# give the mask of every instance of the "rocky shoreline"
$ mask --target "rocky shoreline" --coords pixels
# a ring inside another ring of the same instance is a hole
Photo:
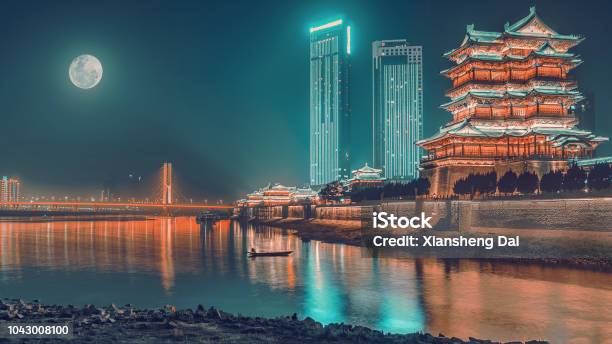
[[[420,333],[408,334],[390,334],[360,326],[341,324],[323,325],[310,318],[300,319],[295,315],[274,318],[252,317],[231,314],[211,307],[207,309],[200,304],[194,309],[177,310],[174,306],[168,305],[161,309],[138,309],[131,305],[99,307],[90,304],[82,307],[55,305],[45,305],[35,300],[31,302],[15,299],[1,299],[0,304],[0,325],[21,323],[26,324],[58,325],[70,322],[73,327],[74,334],[70,339],[44,338],[18,338],[0,337],[0,343],[34,343],[56,341],[75,343],[161,343],[188,342],[223,343],[450,343],[459,344],[496,343],[491,341],[472,338],[465,339]],[[548,343],[543,341],[528,341],[529,344]]]
[[[351,220],[350,221],[311,219],[307,220],[287,218],[283,219],[253,220],[256,224],[285,229],[293,229],[302,240],[318,240],[331,243],[339,243],[357,246],[365,246],[362,237],[361,221]],[[585,256],[579,258],[567,259],[537,258],[483,258],[478,260],[489,260],[503,262],[533,264],[559,265],[574,268],[584,269],[608,272],[612,272],[612,261],[608,258]]]

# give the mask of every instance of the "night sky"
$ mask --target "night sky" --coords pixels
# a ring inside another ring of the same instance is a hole
[[[444,92],[451,83],[438,73],[451,64],[440,55],[461,44],[467,24],[474,22],[476,29],[501,31],[506,21],[513,22],[527,15],[532,4],[545,22],[560,33],[582,34],[588,38],[574,50],[586,61],[574,73],[583,92],[592,91],[595,95],[597,134],[612,136],[611,48],[612,34],[611,5],[604,1],[396,1],[144,1],[4,1],[0,13],[0,148],[0,175],[15,175],[23,180],[23,193],[28,195],[39,192],[98,195],[105,180],[121,179],[132,173],[151,181],[164,160],[173,162],[183,196],[204,199],[223,198],[228,201],[269,182],[304,185],[308,180],[308,120],[309,112],[308,27],[342,16],[352,23],[352,168],[371,160],[371,41],[404,38],[424,48],[424,116],[426,137],[450,118],[438,105],[445,102]],[[68,67],[73,58],[84,53],[95,55],[103,64],[104,76],[97,88],[81,90],[69,83]],[[601,146],[598,155],[612,154],[611,143]]]

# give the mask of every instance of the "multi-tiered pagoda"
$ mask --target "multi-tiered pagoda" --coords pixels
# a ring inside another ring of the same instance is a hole
[[[452,87],[445,94],[452,99],[441,107],[452,113],[452,120],[440,129],[438,134],[416,143],[430,153],[421,162],[422,175],[429,178],[432,185],[431,194],[446,195],[451,193],[455,181],[469,174],[496,171],[499,176],[511,169],[518,173],[528,170],[541,175],[549,171],[567,168],[568,160],[584,157],[591,157],[598,144],[608,139],[577,128],[578,121],[573,114],[573,106],[583,98],[568,73],[582,62],[580,58],[568,50],[584,40],[580,36],[559,34],[546,25],[537,15],[533,6],[528,16],[511,25],[506,23],[503,32],[491,32],[475,30],[473,25],[468,25],[466,35],[460,47],[448,52],[444,55],[457,65],[440,73],[451,79]]]

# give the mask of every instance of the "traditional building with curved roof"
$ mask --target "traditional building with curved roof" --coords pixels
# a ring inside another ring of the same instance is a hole
[[[592,157],[596,147],[609,139],[578,128],[578,120],[573,113],[572,108],[584,98],[577,88],[576,83],[568,73],[582,63],[582,59],[569,50],[584,40],[583,36],[560,34],[545,24],[532,6],[528,15],[513,24],[506,23],[502,32],[477,31],[472,24],[467,26],[465,37],[459,47],[443,54],[456,65],[440,73],[451,80],[452,86],[446,93],[450,101],[440,106],[452,115],[452,119],[433,136],[418,142],[429,154],[422,159],[420,167],[422,175],[430,179],[432,195],[451,195],[454,182],[470,173],[484,173],[494,171],[501,175],[510,169],[520,173],[529,170],[541,175],[549,171],[566,168],[569,160]]]

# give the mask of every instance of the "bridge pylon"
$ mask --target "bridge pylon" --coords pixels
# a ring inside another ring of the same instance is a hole
[[[162,204],[167,205],[172,204],[172,197],[173,199],[172,190],[172,163],[164,162],[162,170]]]

